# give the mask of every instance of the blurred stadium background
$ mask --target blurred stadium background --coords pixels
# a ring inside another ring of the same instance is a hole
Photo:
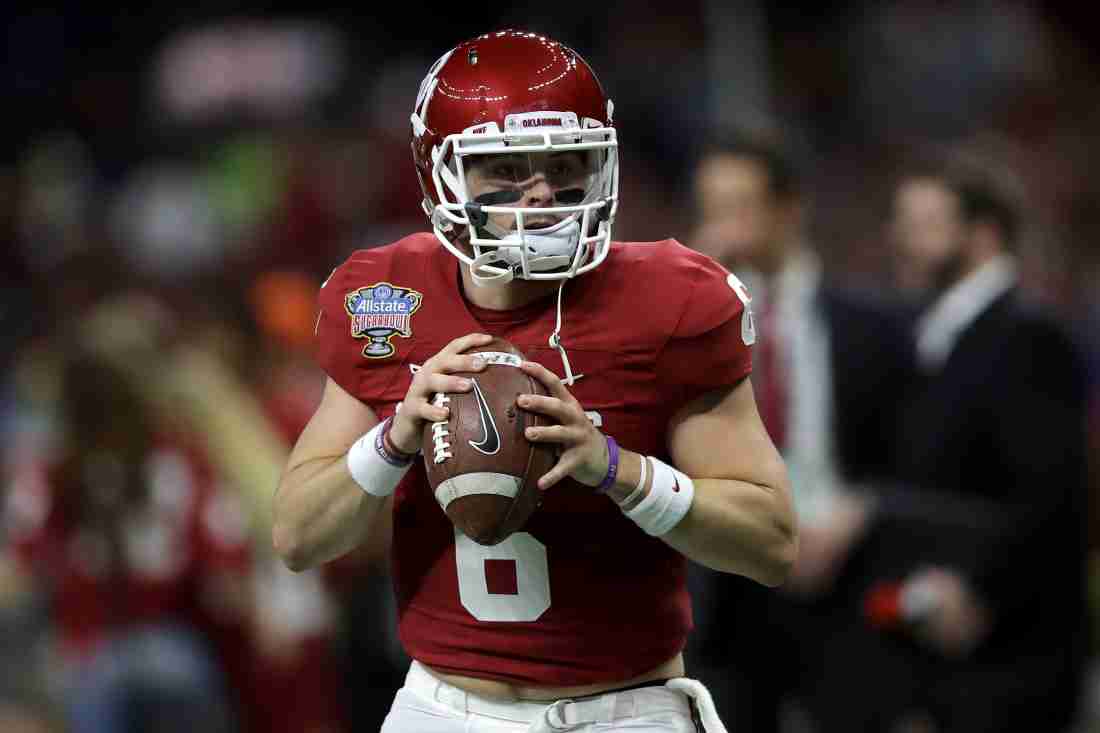
[[[1099,183],[1100,35],[1084,4],[1023,1],[836,3],[803,6],[754,2],[574,3],[567,11],[523,0],[497,8],[435,3],[350,8],[316,3],[297,13],[275,13],[243,2],[129,9],[72,3],[29,12],[3,11],[0,69],[7,131],[0,139],[0,334],[0,453],[5,471],[0,529],[0,730],[66,731],[60,689],[105,628],[96,594],[119,586],[58,592],[55,563],[26,573],[20,543],[46,514],[32,487],[63,437],[80,425],[77,405],[141,405],[117,423],[167,436],[161,448],[193,468],[197,540],[184,585],[199,609],[178,650],[164,637],[120,654],[125,671],[147,680],[173,675],[142,659],[186,657],[195,680],[225,679],[229,699],[207,696],[209,729],[256,731],[376,730],[407,663],[394,639],[384,557],[375,547],[321,572],[293,576],[270,557],[267,503],[288,447],[313,409],[323,378],[310,359],[315,290],[352,249],[383,244],[424,226],[408,144],[408,116],[421,76],[434,59],[458,40],[495,28],[524,27],[559,38],[586,55],[615,101],[623,161],[618,240],[674,237],[692,243],[691,171],[701,140],[718,125],[778,129],[793,141],[806,175],[812,239],[834,277],[886,288],[893,264],[884,229],[891,181],[899,164],[918,148],[964,144],[994,158],[1021,181],[1029,218],[1022,258],[1024,287],[1055,311],[1091,356],[1092,377],[1100,375]],[[1100,730],[1100,680],[1086,685],[1079,730]],[[90,395],[74,391],[70,371],[83,362],[101,365]],[[146,562],[174,551],[149,525]],[[113,532],[105,529],[106,549],[81,545],[80,558],[111,557]],[[198,647],[209,647],[216,670],[203,670]],[[166,497],[182,479],[167,468]],[[143,699],[154,708],[167,694],[152,690]],[[1093,430],[1092,457],[1100,455],[1100,431]],[[176,730],[163,719],[146,730]]]

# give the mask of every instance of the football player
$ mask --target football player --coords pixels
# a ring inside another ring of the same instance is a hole
[[[422,82],[411,117],[413,154],[432,231],[354,254],[321,286],[318,357],[329,378],[320,405],[292,452],[276,494],[273,540],[289,567],[300,570],[334,559],[369,539],[392,516],[392,558],[401,640],[414,661],[383,731],[619,730],[656,731],[723,730],[704,687],[686,677],[681,651],[693,623],[685,578],[687,559],[772,586],[784,582],[798,546],[785,467],[758,417],[748,376],[754,332],[748,294],[734,274],[673,240],[628,244],[611,241],[617,207],[618,150],[612,105],[586,61],[566,46],[536,34],[509,30],[466,40],[438,59]],[[418,452],[424,427],[449,415],[432,395],[469,391],[471,384],[454,373],[480,371],[486,364],[466,350],[487,344],[493,336],[506,338],[531,359],[520,367],[546,387],[550,396],[520,395],[517,407],[549,416],[556,425],[527,430],[527,439],[555,444],[561,458],[539,482],[546,499],[523,530],[488,548],[457,532],[432,497]]]

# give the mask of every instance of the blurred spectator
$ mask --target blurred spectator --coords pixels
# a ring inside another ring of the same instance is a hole
[[[865,592],[863,614],[825,640],[826,658],[846,660],[845,674],[824,687],[836,704],[827,730],[879,730],[907,719],[923,721],[937,731],[1064,731],[1070,725],[1078,699],[1086,643],[1083,586],[1085,542],[1085,384],[1082,360],[1062,329],[1019,295],[1014,255],[1024,212],[988,166],[958,157],[933,177],[922,171],[922,185],[937,185],[946,230],[953,233],[930,272],[931,300],[915,328],[920,376],[902,411],[897,483],[881,489],[863,535],[857,575]]]
[[[247,510],[256,558],[247,580],[248,626],[241,634],[218,634],[221,660],[230,672],[242,730],[272,733],[306,730],[328,733],[347,729],[346,701],[332,692],[340,688],[342,671],[335,656],[336,610],[319,573],[292,574],[270,552],[269,508],[274,482],[291,437],[296,436],[315,404],[320,383],[315,366],[306,363],[315,316],[312,279],[294,272],[269,272],[249,287],[194,293],[196,300],[158,318],[155,301],[135,295],[114,299],[94,310],[83,326],[87,338],[140,385],[161,416],[169,417],[199,438],[222,482],[233,489]],[[272,287],[285,288],[277,298]]]
[[[946,262],[952,257],[956,242],[961,235],[962,220],[957,209],[959,204],[953,194],[938,181],[935,172],[922,173],[916,170],[907,170],[906,177],[895,188],[889,233],[894,261],[893,278],[898,288],[912,299],[919,300],[941,288],[941,278],[950,273],[944,272]]]
[[[756,333],[752,382],[761,416],[790,471],[800,526],[800,556],[788,585],[778,593],[733,576],[712,577],[712,628],[704,628],[697,643],[715,665],[729,667],[730,697],[725,712],[733,730],[776,731],[789,699],[832,671],[819,656],[818,637],[829,633],[828,619],[834,608],[850,542],[864,523],[867,509],[856,484],[886,476],[893,454],[894,410],[908,381],[910,361],[900,313],[865,293],[846,289],[826,279],[820,262],[804,233],[805,199],[796,163],[778,140],[735,133],[716,136],[697,167],[695,185],[700,220],[692,243],[744,278],[751,294]]]
[[[165,430],[124,377],[83,350],[73,349],[62,363],[58,379],[63,438],[56,453],[19,467],[7,496],[8,549],[49,599],[59,691],[72,731],[102,732],[132,730],[166,731],[194,729],[228,730],[231,722],[224,681],[205,632],[212,627],[241,624],[245,608],[243,590],[249,560],[243,518],[230,496],[218,491],[209,472],[184,438]]]
[[[83,344],[85,361],[68,370],[84,376],[82,398],[85,433],[102,434],[103,415],[123,414],[104,403],[116,391],[140,406],[143,423],[137,426],[116,418],[111,435],[140,442],[149,424],[181,444],[205,486],[217,487],[217,500],[199,512],[204,522],[233,529],[242,556],[251,558],[234,576],[207,582],[189,572],[185,579],[185,601],[199,604],[195,631],[211,656],[235,717],[233,730],[275,733],[304,730],[333,732],[347,729],[346,701],[333,690],[342,691],[341,667],[335,653],[336,617],[331,592],[323,586],[321,573],[293,574],[271,556],[267,518],[276,464],[316,403],[320,380],[309,357],[315,313],[313,279],[294,273],[268,273],[249,288],[209,301],[205,307],[181,299],[174,309],[155,297],[133,294],[102,300],[73,323],[60,327],[55,346],[67,337]],[[8,516],[13,528],[12,544],[21,556],[39,554],[34,536],[22,540],[21,522],[36,506],[28,490],[38,486],[39,467],[25,468],[29,457],[56,449],[57,440],[27,441],[32,425],[23,423],[17,431],[26,447],[18,451],[23,469],[8,496]],[[22,370],[36,379],[19,390],[33,393],[31,411],[46,414],[46,433],[57,434],[66,421],[49,418],[49,404],[71,402],[56,397],[50,367],[59,355],[45,348],[35,363]],[[220,619],[205,602],[227,594],[236,610],[231,619]],[[69,598],[55,597],[52,607],[70,615],[82,613]],[[102,412],[92,410],[97,394]],[[108,374],[106,385],[95,375]]]

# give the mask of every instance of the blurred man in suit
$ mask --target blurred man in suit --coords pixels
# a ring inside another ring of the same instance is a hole
[[[717,134],[707,147],[695,172],[695,194],[700,223],[692,245],[718,260],[745,280],[751,293],[757,336],[754,358],[754,391],[765,424],[784,457],[791,475],[800,527],[800,553],[792,579],[779,591],[755,588],[734,578],[700,577],[702,596],[710,604],[701,608],[696,650],[700,662],[723,668],[730,686],[718,693],[731,730],[777,731],[788,699],[831,669],[821,656],[819,639],[829,631],[830,617],[841,609],[849,551],[866,522],[870,506],[858,486],[885,476],[893,461],[896,412],[912,361],[901,316],[880,298],[828,283],[819,258],[807,241],[804,228],[805,203],[797,167],[780,141],[737,133]]]
[[[989,167],[959,160],[907,176],[895,191],[891,230],[898,239],[919,230],[921,219],[941,222],[940,246],[924,248],[923,277],[930,298],[914,329],[919,377],[900,414],[896,484],[881,490],[859,538],[861,563],[849,568],[864,596],[864,617],[828,639],[825,654],[850,660],[843,679],[822,685],[822,695],[852,703],[836,706],[827,730],[885,730],[908,711],[921,710],[938,731],[1061,731],[1071,722],[1086,645],[1083,586],[1085,535],[1085,377],[1080,355],[1059,327],[1018,295],[1015,253],[1021,230],[1021,210]]]

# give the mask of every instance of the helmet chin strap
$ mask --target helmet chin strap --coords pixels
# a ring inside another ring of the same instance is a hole
[[[514,268],[503,269],[497,273],[482,274],[484,266],[500,261],[497,251],[488,251],[474,258],[470,264],[470,270],[471,278],[476,286],[485,286],[495,284],[502,284],[510,282],[516,277]]]
[[[571,386],[578,380],[584,376],[583,374],[574,375],[565,349],[561,342],[560,335],[563,323],[562,310],[562,298],[564,287],[566,280],[564,279],[559,282],[557,297],[556,322],[555,330],[549,338],[548,342],[550,347],[556,349],[559,353],[561,357],[566,376],[561,380],[566,386]]]

